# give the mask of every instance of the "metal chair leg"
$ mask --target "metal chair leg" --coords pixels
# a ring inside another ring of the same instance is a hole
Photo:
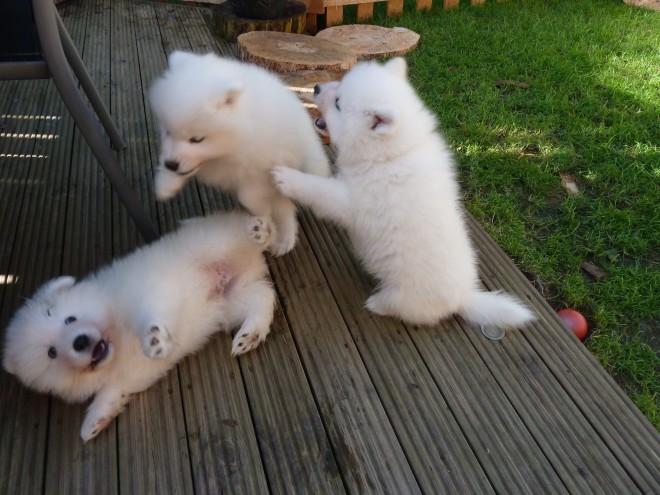
[[[46,0],[33,0],[35,21],[43,51],[52,78],[60,94],[73,118],[89,145],[115,190],[146,241],[150,242],[158,238],[158,233],[142,207],[124,172],[119,165],[101,130],[100,126],[80,94],[68,64],[61,41],[54,4]],[[87,76],[90,86],[92,80]],[[100,103],[98,93],[94,90]]]
[[[98,117],[109,136],[113,147],[118,150],[126,148],[126,144],[109,113],[90,77],[62,21],[53,4],[53,8],[64,53],[71,67],[87,96]]]

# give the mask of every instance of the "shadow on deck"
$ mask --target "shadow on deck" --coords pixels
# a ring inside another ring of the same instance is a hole
[[[531,302],[540,320],[521,331],[509,331],[502,341],[490,341],[462,322],[454,319],[432,328],[417,329],[367,313],[361,306],[372,286],[350,253],[343,233],[303,212],[300,243],[292,253],[269,261],[279,301],[272,333],[263,347],[238,359],[229,358],[230,336],[219,335],[199,353],[186,359],[155,386],[132,400],[124,413],[94,441],[83,445],[78,434],[85,408],[29,392],[2,370],[0,379],[0,493],[343,493],[550,493],[660,493],[659,435],[578,341],[562,329],[554,313],[474,220],[469,223],[482,260],[482,278],[488,289],[506,289]],[[3,329],[23,297],[47,279],[62,273],[80,276],[139,245],[140,239],[49,81],[0,83],[0,114],[5,121],[0,138],[0,325]],[[204,9],[126,0],[69,0],[60,13],[129,145],[119,159],[162,232],[173,229],[177,219],[231,207],[220,194],[194,185],[174,201],[157,205],[152,188],[152,167],[157,158],[158,135],[145,96],[148,85],[166,66],[166,54],[175,48],[233,53],[233,47],[216,41],[207,30]]]

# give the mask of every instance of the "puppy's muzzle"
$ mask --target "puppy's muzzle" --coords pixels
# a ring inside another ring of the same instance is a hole
[[[88,336],[84,334],[81,334],[76,337],[73,342],[73,347],[76,352],[81,352],[85,350],[89,347],[90,343],[90,340]]]
[[[178,175],[183,177],[191,174],[195,172],[196,168],[192,168],[191,170],[185,171],[180,170],[181,166],[180,167],[180,162],[173,160],[167,160],[162,164],[166,169],[177,174]]]
[[[84,334],[79,334],[74,340],[72,344],[74,350],[79,353],[87,351],[91,349],[91,365],[94,367],[104,360],[109,355],[109,344],[103,339],[98,340],[92,348],[92,341],[88,335]]]
[[[166,160],[164,163],[165,168],[166,168],[171,171],[175,172],[178,170],[179,166],[179,162],[178,162],[174,160]]]

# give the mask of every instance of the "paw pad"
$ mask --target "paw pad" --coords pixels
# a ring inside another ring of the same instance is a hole
[[[149,357],[155,359],[167,357],[172,349],[172,345],[170,341],[170,335],[165,327],[158,325],[152,325],[142,341],[143,352]]]

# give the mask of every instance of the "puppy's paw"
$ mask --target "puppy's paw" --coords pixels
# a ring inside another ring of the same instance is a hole
[[[373,294],[366,300],[365,305],[366,308],[373,313],[378,315],[385,316],[389,314],[386,308],[386,304],[384,296],[381,292],[377,292]]]
[[[276,237],[275,232],[275,225],[268,217],[251,217],[248,226],[248,232],[249,238],[258,244],[263,245],[267,245],[272,239]]]
[[[164,201],[169,199],[176,195],[185,185],[189,178],[188,176],[182,176],[168,170],[161,166],[156,173],[154,181],[156,197],[159,201]]]
[[[251,331],[240,328],[233,340],[231,355],[234,356],[238,356],[254,349],[262,342],[265,340],[271,328],[267,327],[264,329],[255,329]]]
[[[302,173],[297,170],[284,166],[276,166],[272,168],[271,172],[275,185],[282,194],[289,197],[294,197],[296,190],[296,178]]]
[[[155,359],[163,359],[169,356],[173,348],[173,344],[171,341],[171,336],[167,328],[162,325],[152,325],[146,333],[142,341],[142,348],[145,355],[150,358]]]
[[[268,247],[269,252],[274,256],[281,256],[287,253],[292,250],[295,246],[296,242],[296,236],[295,232],[291,234],[283,233],[278,234],[276,241],[271,243]]]
[[[80,435],[83,441],[86,442],[94,438],[113,420],[114,416],[110,416],[96,417],[88,415],[85,419],[82,425]]]

